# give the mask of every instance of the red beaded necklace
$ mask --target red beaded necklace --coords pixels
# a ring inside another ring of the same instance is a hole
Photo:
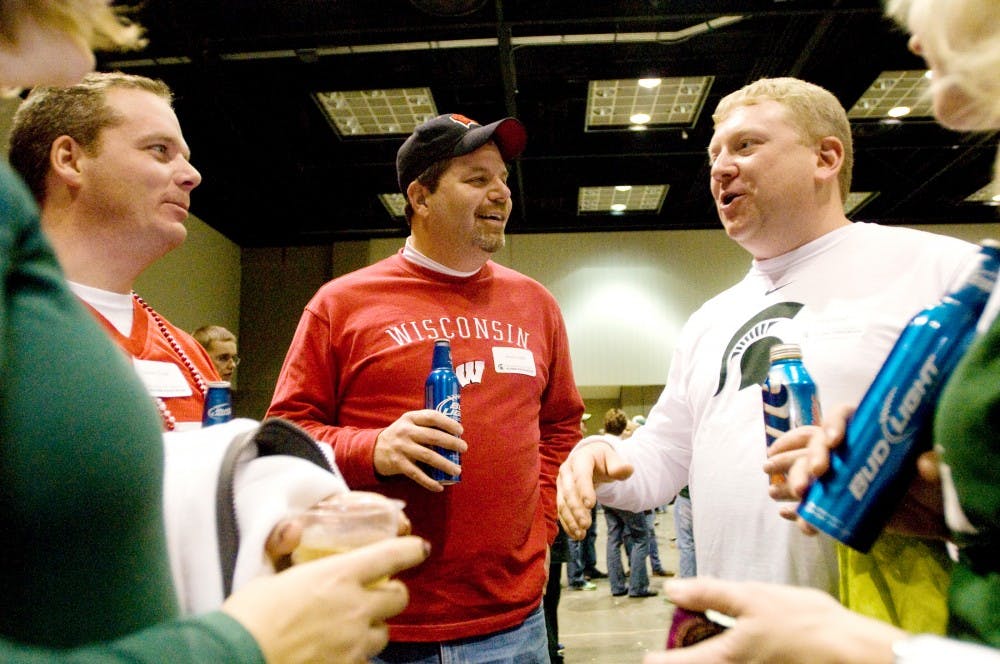
[[[133,290],[131,294],[137,304],[145,310],[154,320],[161,334],[189,372],[204,397],[208,388],[206,381],[167,327],[162,317]],[[176,419],[164,402],[162,398],[156,397],[156,403],[166,430],[171,431],[175,429]]]

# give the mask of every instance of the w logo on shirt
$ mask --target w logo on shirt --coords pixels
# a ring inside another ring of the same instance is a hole
[[[464,387],[471,383],[482,383],[482,379],[485,367],[485,362],[480,360],[463,363],[455,367],[455,372],[461,386]]]

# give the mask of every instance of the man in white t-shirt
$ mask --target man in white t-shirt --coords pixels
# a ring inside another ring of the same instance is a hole
[[[911,315],[941,295],[976,249],[975,245],[914,230],[850,222],[843,213],[843,201],[850,188],[852,153],[850,124],[839,101],[825,89],[793,78],[760,80],[722,99],[714,115],[715,131],[709,147],[712,193],[724,230],[754,258],[748,275],[739,283],[707,302],[688,320],[678,340],[664,392],[643,425],[625,446],[595,435],[583,440],[559,470],[558,508],[568,536],[583,537],[594,501],[635,512],[669,502],[686,484],[690,486],[698,574],[811,586],[836,593],[839,581],[837,554],[832,539],[806,537],[780,516],[768,493],[760,387],[768,367],[769,348],[776,343],[799,343],[824,407],[859,400]],[[938,559],[939,549],[914,551],[919,544],[886,542],[872,554]],[[906,622],[887,595],[875,613],[895,622]],[[933,615],[943,620],[944,604],[938,596]]]

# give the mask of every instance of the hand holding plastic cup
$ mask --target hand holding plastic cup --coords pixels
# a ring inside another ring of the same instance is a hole
[[[327,556],[351,550],[380,540],[397,536],[404,506],[404,501],[389,498],[373,492],[355,491],[331,497],[315,505],[300,516],[303,528],[300,543],[291,555],[293,564],[299,564]]]

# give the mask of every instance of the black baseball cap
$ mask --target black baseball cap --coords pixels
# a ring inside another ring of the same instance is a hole
[[[523,153],[527,138],[526,129],[518,119],[509,117],[484,126],[462,115],[456,114],[444,114],[427,121],[415,129],[398,151],[396,160],[398,184],[404,195],[409,184],[435,163],[444,159],[469,154],[491,140],[495,142],[504,161],[511,161]]]

